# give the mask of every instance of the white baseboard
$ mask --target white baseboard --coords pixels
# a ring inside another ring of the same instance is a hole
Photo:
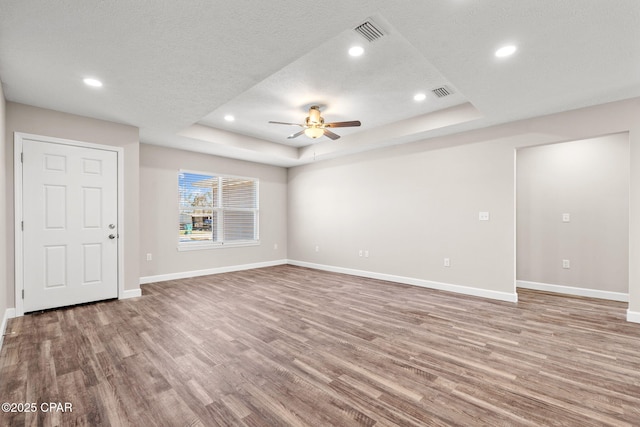
[[[628,294],[624,293],[606,291],[583,288],[534,282],[518,280],[516,282],[517,287],[528,289],[544,291],[571,295],[589,297],[624,302],[628,302],[629,298]]]
[[[288,264],[287,260],[276,260],[274,261],[270,261],[257,263],[220,267],[208,269],[182,272],[142,277],[140,279],[140,284],[145,284],[157,282],[202,276],[238,271]]]
[[[0,351],[2,348],[3,342],[7,324],[9,319],[14,318],[15,316],[15,308],[7,308],[5,311],[1,326],[0,327]]]
[[[293,260],[287,262],[292,265],[339,273],[382,280],[440,290],[504,301],[511,302],[517,302],[517,293],[513,293],[503,292],[452,284],[438,282],[420,279],[393,275],[353,269],[325,265]]]
[[[640,323],[640,312],[630,311],[632,310],[627,310],[627,321],[629,322]]]
[[[130,290],[124,290],[123,293],[119,299],[125,299],[134,298],[142,296],[141,291],[141,289],[132,289]]]

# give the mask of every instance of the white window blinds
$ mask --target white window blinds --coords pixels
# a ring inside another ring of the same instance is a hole
[[[252,243],[257,243],[259,239],[258,180],[253,178],[248,178],[206,174],[180,171],[178,176],[179,194],[179,245],[214,245]]]

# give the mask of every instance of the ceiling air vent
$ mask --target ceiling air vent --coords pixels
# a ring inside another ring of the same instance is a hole
[[[363,37],[370,42],[373,42],[383,37],[385,34],[381,29],[375,26],[372,21],[367,21],[359,25],[354,30]]]
[[[443,86],[432,90],[433,93],[439,98],[445,97],[450,95],[453,93],[447,86]]]

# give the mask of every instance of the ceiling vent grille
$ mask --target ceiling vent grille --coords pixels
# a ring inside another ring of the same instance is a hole
[[[360,35],[370,42],[373,42],[383,37],[385,34],[381,29],[374,25],[372,21],[367,21],[353,29]]]
[[[443,86],[432,90],[433,93],[439,98],[445,97],[450,95],[453,93],[447,86]]]

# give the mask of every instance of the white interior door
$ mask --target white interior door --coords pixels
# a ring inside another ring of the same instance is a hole
[[[118,241],[117,152],[28,139],[23,139],[22,213],[23,217],[23,255],[24,312],[39,310],[118,297]]]

